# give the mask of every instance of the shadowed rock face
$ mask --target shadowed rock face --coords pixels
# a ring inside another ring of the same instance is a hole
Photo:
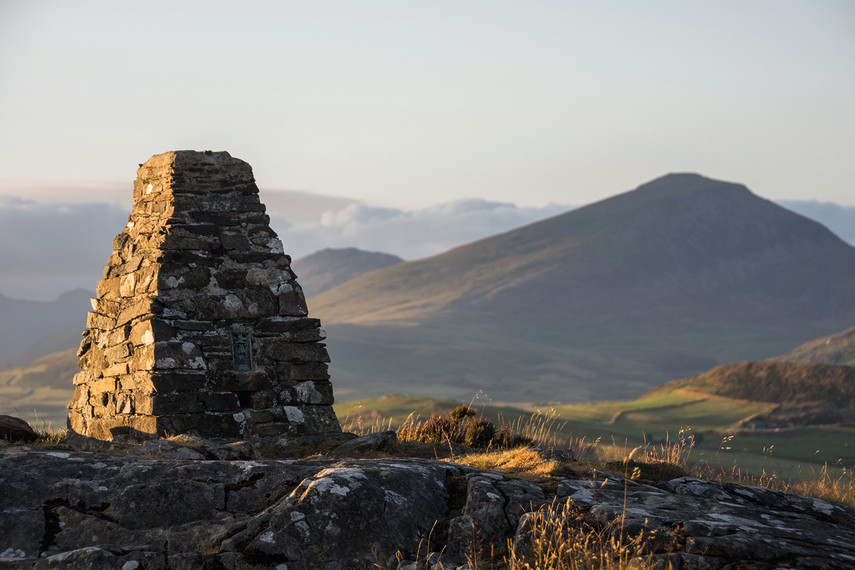
[[[682,478],[652,486],[601,473],[577,479],[559,477],[546,487],[449,462],[411,459],[349,459],[322,457],[296,461],[170,459],[169,442],[162,442],[160,457],[104,453],[8,450],[0,453],[0,563],[3,567],[150,568],[286,568],[290,570],[325,568],[415,568],[429,558],[452,569],[493,552],[499,562],[507,552],[508,539],[514,537],[514,553],[520,556],[531,543],[532,532],[545,509],[570,503],[575,517],[616,530],[623,512],[626,536],[651,532],[651,556],[665,568],[852,568],[855,563],[855,510],[835,504],[760,488]],[[184,448],[185,458],[195,453]]]
[[[176,151],[154,156],[139,168],[133,191],[134,206],[126,226],[113,242],[113,251],[98,287],[79,352],[81,370],[75,377],[76,390],[69,405],[68,426],[75,433],[98,439],[144,439],[192,431],[206,437],[234,438],[314,435],[341,432],[332,408],[333,398],[327,367],[328,357],[319,320],[308,317],[304,296],[261,203],[250,166],[224,152]]]

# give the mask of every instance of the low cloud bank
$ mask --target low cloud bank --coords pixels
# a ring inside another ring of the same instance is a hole
[[[359,203],[323,213],[318,220],[294,225],[277,216],[272,216],[272,225],[284,242],[286,250],[295,258],[303,257],[323,248],[355,247],[371,251],[379,251],[396,255],[409,260],[422,258],[444,252],[454,247],[484,238],[568,211],[570,206],[552,204],[538,208],[523,208],[510,203],[493,202],[481,199],[464,199],[444,203],[414,211],[375,207]]]

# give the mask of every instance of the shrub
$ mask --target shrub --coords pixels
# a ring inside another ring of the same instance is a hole
[[[495,427],[492,422],[483,418],[479,418],[471,421],[466,426],[463,443],[468,447],[479,448],[484,448],[489,447],[495,435]]]
[[[463,404],[451,410],[450,415],[451,419],[454,423],[458,424],[462,423],[465,419],[469,417],[473,417],[475,413],[468,404]]]
[[[508,426],[501,426],[495,433],[493,440],[493,446],[502,449],[509,449],[518,447],[529,446],[533,444],[533,440],[529,437],[515,433]]]
[[[422,427],[419,439],[426,443],[440,443],[449,439],[452,441],[457,441],[457,427],[448,416],[437,414],[433,414],[425,423]]]
[[[423,422],[413,418],[412,413],[398,429],[398,441],[419,441],[425,443],[449,443],[463,444],[468,447],[485,449],[489,447],[504,449],[533,445],[534,438],[519,433],[514,429],[515,425],[503,425],[499,428],[486,418],[474,418],[475,412],[469,405],[463,404],[444,414],[435,413]]]

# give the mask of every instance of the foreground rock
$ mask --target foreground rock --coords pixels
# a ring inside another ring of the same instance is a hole
[[[625,512],[624,531],[630,535],[645,530],[668,539],[651,542],[654,559],[685,568],[723,568],[730,564],[755,568],[850,568],[855,566],[855,510],[821,501],[757,488],[679,478],[654,487],[595,472],[586,478],[557,478],[545,487],[449,462],[413,459],[363,459],[320,457],[301,460],[219,460],[170,458],[99,452],[37,451],[7,447],[0,455],[0,568],[281,568],[290,570],[324,568],[416,568],[429,560],[433,568],[457,568],[491,556],[499,567],[514,534],[517,551],[530,544],[533,512],[572,501],[573,508],[587,520],[607,528]]]
[[[0,440],[10,441],[19,441],[30,442],[38,439],[38,436],[29,423],[21,418],[7,415],[0,415]]]

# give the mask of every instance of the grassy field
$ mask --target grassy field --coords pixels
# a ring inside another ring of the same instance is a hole
[[[583,439],[589,443],[598,440],[601,450],[616,455],[649,442],[672,441],[690,432],[696,439],[691,458],[724,470],[758,476],[773,476],[787,478],[810,478],[827,466],[833,473],[855,468],[855,429],[823,426],[774,431],[750,431],[737,429],[741,420],[769,411],[775,404],[729,398],[680,388],[668,391],[659,391],[636,400],[536,407],[530,404],[498,405],[479,393],[469,401],[480,414],[498,424],[525,423],[535,416],[540,422],[549,421],[551,431],[569,441]],[[71,379],[78,366],[72,350],[34,362],[24,367],[0,372],[0,413],[22,417],[38,428],[64,427],[67,411],[65,406],[71,396]],[[396,428],[409,417],[425,420],[433,413],[447,412],[459,404],[460,400],[396,395],[338,403],[335,409],[345,429],[351,431]],[[57,373],[69,379],[62,389],[55,387]]]
[[[552,422],[552,429],[567,441],[599,441],[598,446],[604,455],[620,456],[639,446],[678,442],[680,438],[694,437],[694,446],[690,452],[690,460],[738,475],[800,479],[813,479],[825,470],[832,474],[855,468],[855,429],[839,427],[813,427],[763,432],[737,429],[740,420],[768,411],[774,404],[731,399],[680,390],[631,401],[568,405],[536,410],[529,407],[499,406],[473,400],[473,405],[480,415],[497,423],[526,423],[534,416]],[[446,412],[461,403],[457,401],[395,395],[375,399],[336,403],[335,409],[345,429],[362,430],[373,425],[377,429],[396,428],[409,417],[427,419],[431,414]]]
[[[0,371],[0,414],[22,417],[37,428],[58,427],[65,427],[67,411],[66,406],[74,390],[72,379],[78,369],[76,350],[70,349],[41,358],[21,367]],[[62,378],[63,382],[58,382],[56,378]]]

